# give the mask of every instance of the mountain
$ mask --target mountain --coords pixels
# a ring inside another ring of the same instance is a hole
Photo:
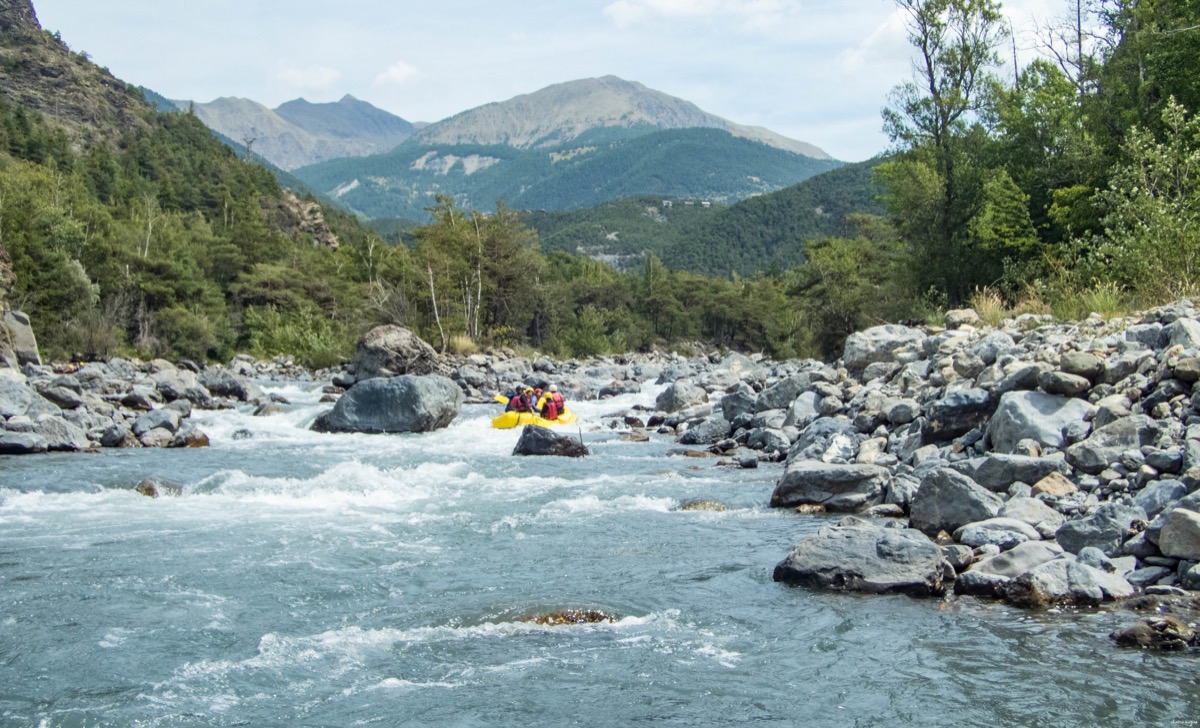
[[[836,161],[805,156],[732,135],[726,130],[695,128],[661,130],[644,124],[626,128],[598,127],[558,146],[521,149],[505,145],[425,145],[415,137],[387,154],[358,159],[341,159],[292,171],[311,188],[331,196],[346,207],[369,218],[396,217],[424,220],[439,194],[452,197],[464,208],[491,210],[501,197],[509,208],[567,210],[590,207],[611,200],[638,195],[671,196],[724,204],[776,190],[841,165]]]
[[[501,197],[508,206],[522,209],[573,210],[635,195],[671,196],[724,204],[777,190],[841,165],[819,148],[760,129],[738,125],[698,109],[694,104],[612,76],[559,84],[503,102],[487,104],[426,127],[391,152],[364,159],[343,159],[293,170],[298,178],[367,218],[405,217],[422,221],[438,195],[452,196],[461,207],[490,210]]]
[[[731,272],[747,275],[776,266],[784,268],[804,262],[804,241],[846,234],[845,217],[852,213],[883,214],[872,173],[879,159],[848,165],[810,178],[791,187],[726,206],[708,205],[695,200],[634,197],[604,203],[588,209],[568,212],[529,212],[522,219],[537,231],[544,251],[560,250],[585,255],[628,269],[639,267],[648,253],[658,256],[668,267],[708,274],[727,275]]]
[[[830,160],[830,156],[814,145],[787,138],[765,129],[739,125],[701,110],[692,103],[614,76],[558,83],[533,93],[466,111],[427,127],[413,141],[426,146],[453,145],[505,145],[520,149],[557,147],[599,128],[636,129],[647,126],[660,129],[709,128],[725,130],[733,136],[760,142],[776,148],[817,159]]]
[[[245,143],[256,154],[285,170],[339,158],[365,156],[390,150],[413,135],[417,128],[412,123],[347,94],[339,102],[318,104],[299,99],[284,104],[273,110],[255,101],[238,98],[220,98],[207,103],[173,102],[182,109],[190,108],[205,125],[224,136]]]

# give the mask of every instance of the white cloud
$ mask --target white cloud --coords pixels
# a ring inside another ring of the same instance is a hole
[[[418,69],[412,65],[402,60],[396,62],[386,70],[376,76],[373,83],[374,86],[402,86],[420,77],[420,73]]]
[[[301,68],[281,65],[276,72],[276,77],[283,83],[294,88],[309,90],[326,90],[332,87],[341,80],[342,74],[338,69],[320,66]]]

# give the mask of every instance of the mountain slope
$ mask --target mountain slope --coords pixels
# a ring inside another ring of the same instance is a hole
[[[254,152],[285,170],[338,158],[364,156],[390,150],[412,135],[416,128],[405,120],[348,95],[336,103],[316,104],[300,99],[288,102],[273,110],[255,101],[237,98],[220,98],[208,103],[175,102],[182,108],[190,107],[205,125],[226,137],[242,141],[253,140],[250,145]]]
[[[747,275],[776,266],[783,268],[803,262],[803,242],[845,233],[844,218],[849,213],[882,214],[871,172],[877,161],[848,165],[816,176],[788,188],[729,206],[707,206],[696,201],[655,197],[630,197],[578,211],[525,213],[523,220],[537,230],[543,248],[587,255],[627,269],[639,266],[647,253],[657,255],[668,267],[724,276],[731,272]]]
[[[813,145],[787,138],[764,129],[739,125],[703,111],[692,103],[614,76],[606,76],[557,84],[502,102],[488,104],[461,113],[425,128],[413,139],[416,143],[431,146],[452,144],[505,145],[522,149],[554,147],[573,140],[597,128],[634,128],[648,126],[660,129],[712,128],[798,154],[825,160],[831,159],[827,153]]]
[[[784,151],[716,129],[659,130],[644,124],[638,127],[593,129],[563,145],[526,149],[503,145],[427,145],[418,143],[419,135],[388,154],[362,159],[346,159],[294,170],[297,177],[350,208],[369,217],[403,217],[422,220],[438,194],[454,197],[462,207],[492,210],[498,197],[516,209],[576,210],[634,194],[696,198],[714,202],[731,202],[790,185],[841,164]]]

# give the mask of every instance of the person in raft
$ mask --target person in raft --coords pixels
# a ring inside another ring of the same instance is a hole
[[[537,405],[537,409],[543,419],[550,420],[556,420],[559,415],[563,413],[565,405],[563,396],[559,393],[556,385],[551,384],[548,390],[540,398]]]
[[[533,411],[535,401],[533,398],[534,391],[532,387],[526,387],[522,390],[519,386],[518,388],[509,399],[505,411],[528,412]]]

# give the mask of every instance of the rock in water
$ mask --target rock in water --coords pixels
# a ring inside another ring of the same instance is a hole
[[[617,621],[613,614],[597,609],[564,609],[536,615],[531,618],[521,621],[531,621],[539,625],[555,626],[564,625],[589,624],[606,622],[611,623]]]
[[[835,527],[823,529],[801,542],[773,571],[774,580],[827,589],[876,593],[902,593],[914,596],[938,595],[944,592],[943,580],[948,564],[938,546],[922,533],[913,529],[881,528],[861,519],[849,517]]]
[[[384,325],[371,330],[358,342],[355,355],[349,368],[358,381],[381,377],[390,377],[398,375],[422,375],[443,373],[444,366],[434,348],[405,327],[393,325]]]
[[[318,418],[311,429],[321,432],[404,433],[411,432],[425,432],[443,428],[450,424],[460,412],[464,398],[462,391],[452,380],[438,375],[420,376],[407,375],[388,379],[371,379],[357,383],[338,400],[332,410]]]
[[[569,437],[560,435],[547,428],[536,425],[525,425],[512,455],[552,455],[570,457],[583,457],[590,454],[588,449],[582,442]]]
[[[1131,627],[1113,632],[1110,636],[1118,645],[1163,650],[1181,650],[1196,642],[1197,635],[1185,622],[1170,616],[1147,619]]]

